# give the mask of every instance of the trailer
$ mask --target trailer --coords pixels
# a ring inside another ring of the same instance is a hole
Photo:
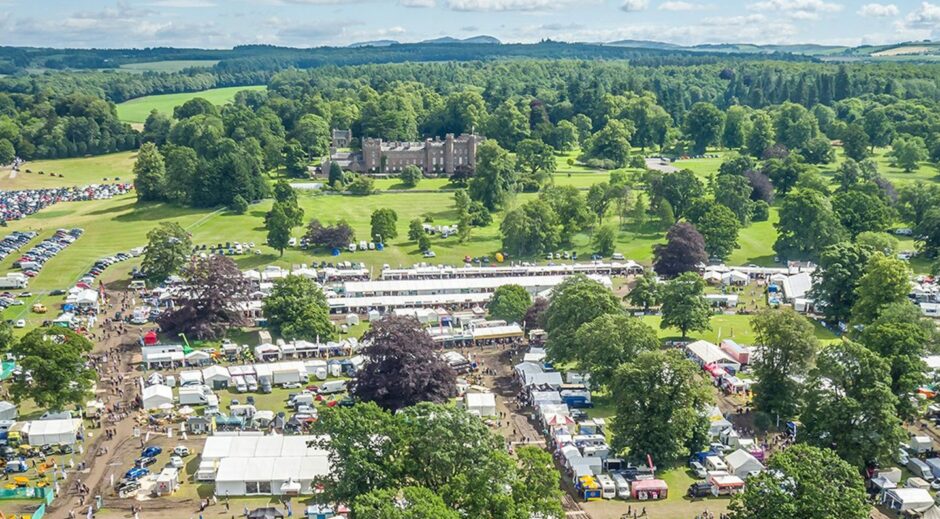
[[[21,289],[27,287],[29,278],[26,275],[12,273],[5,276],[0,277],[0,289]]]

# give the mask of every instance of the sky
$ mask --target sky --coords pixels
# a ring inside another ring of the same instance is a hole
[[[0,0],[0,45],[90,48],[135,48],[155,46],[226,48],[241,44],[262,43],[298,47],[337,46],[386,38],[409,43],[442,36],[465,37],[486,34],[507,42],[536,42],[543,39],[574,42],[607,42],[625,39],[655,40],[686,45],[705,43],[810,43],[848,45],[893,43],[901,41],[940,39],[940,1],[907,0],[881,3],[852,0],[128,0],[106,1],[76,0]]]

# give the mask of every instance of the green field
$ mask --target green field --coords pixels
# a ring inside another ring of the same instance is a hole
[[[123,182],[133,182],[132,168],[136,159],[136,151],[88,157],[56,160],[44,160],[31,162],[24,166],[14,179],[9,177],[9,170],[0,170],[0,189],[5,190],[40,188],[51,188],[65,186],[82,186],[100,183],[113,183],[117,177]],[[64,175],[60,179],[59,174]]]
[[[181,71],[188,68],[199,67],[211,67],[218,63],[218,60],[168,60],[168,61],[133,63],[121,65],[118,70],[141,73],[146,72],[157,72],[172,73]]]
[[[201,97],[217,105],[221,105],[232,101],[236,93],[243,90],[265,90],[266,86],[247,86],[243,87],[232,87],[212,89],[199,92],[146,96],[130,100],[117,105],[118,116],[123,121],[131,123],[144,123],[151,110],[155,109],[163,113],[172,115],[174,108],[181,105],[192,98]]]

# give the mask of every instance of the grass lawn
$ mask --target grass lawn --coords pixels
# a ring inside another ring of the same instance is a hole
[[[716,314],[711,317],[711,328],[706,332],[690,332],[687,340],[703,339],[716,344],[721,340],[730,338],[743,345],[753,345],[757,341],[750,324],[751,315],[730,314]],[[679,330],[671,328],[660,329],[661,316],[655,315],[647,315],[640,317],[643,321],[657,330],[660,338],[680,340]],[[827,342],[837,340],[836,336],[830,331],[813,321],[816,331],[816,336],[820,341]]]
[[[172,73],[181,71],[188,68],[197,67],[211,67],[218,63],[218,60],[169,60],[165,61],[136,63],[123,64],[118,69],[122,71],[137,72],[141,73],[146,72],[161,72]]]
[[[891,148],[877,148],[872,158],[877,162],[879,173],[893,183],[896,187],[907,183],[919,181],[930,182],[940,182],[940,173],[935,165],[925,162],[921,163],[918,169],[909,173],[891,164],[891,159],[887,156]],[[841,148],[836,148],[836,162],[818,168],[823,175],[830,176],[834,175],[839,166],[845,161],[845,156]]]
[[[146,96],[130,100],[117,105],[117,111],[120,120],[131,123],[144,123],[151,110],[156,109],[165,114],[172,115],[174,108],[183,104],[188,100],[198,97],[204,98],[214,104],[221,105],[232,101],[236,93],[242,90],[264,90],[267,86],[247,86],[243,87],[232,87],[212,89],[199,92]]]
[[[55,160],[43,160],[28,162],[14,178],[9,178],[9,170],[4,170],[0,176],[0,189],[5,190],[51,188],[66,186],[81,186],[100,183],[112,183],[116,177],[125,182],[133,182],[132,170],[136,159],[137,151],[129,151],[96,156]],[[58,176],[52,177],[49,173],[54,173]],[[33,173],[26,173],[27,168]],[[41,170],[45,174],[38,174]],[[58,177],[61,173],[63,178]]]

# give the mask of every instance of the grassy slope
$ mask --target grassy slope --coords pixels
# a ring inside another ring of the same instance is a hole
[[[249,86],[245,87],[233,87],[213,89],[200,92],[147,96],[130,100],[117,105],[118,117],[123,121],[133,123],[144,123],[151,110],[155,109],[166,114],[172,114],[174,108],[195,97],[201,97],[215,104],[221,105],[231,101],[236,93],[242,90],[264,90],[266,86]]]
[[[136,159],[136,151],[89,157],[57,160],[44,160],[31,162],[22,168],[15,178],[9,178],[8,170],[4,169],[0,178],[0,189],[7,190],[38,188],[48,188],[77,185],[81,186],[98,183],[114,182],[115,177],[127,182],[133,182],[132,168]],[[63,178],[49,176],[50,173],[63,174]],[[32,173],[26,173],[27,168]],[[40,175],[40,171],[45,173]]]

